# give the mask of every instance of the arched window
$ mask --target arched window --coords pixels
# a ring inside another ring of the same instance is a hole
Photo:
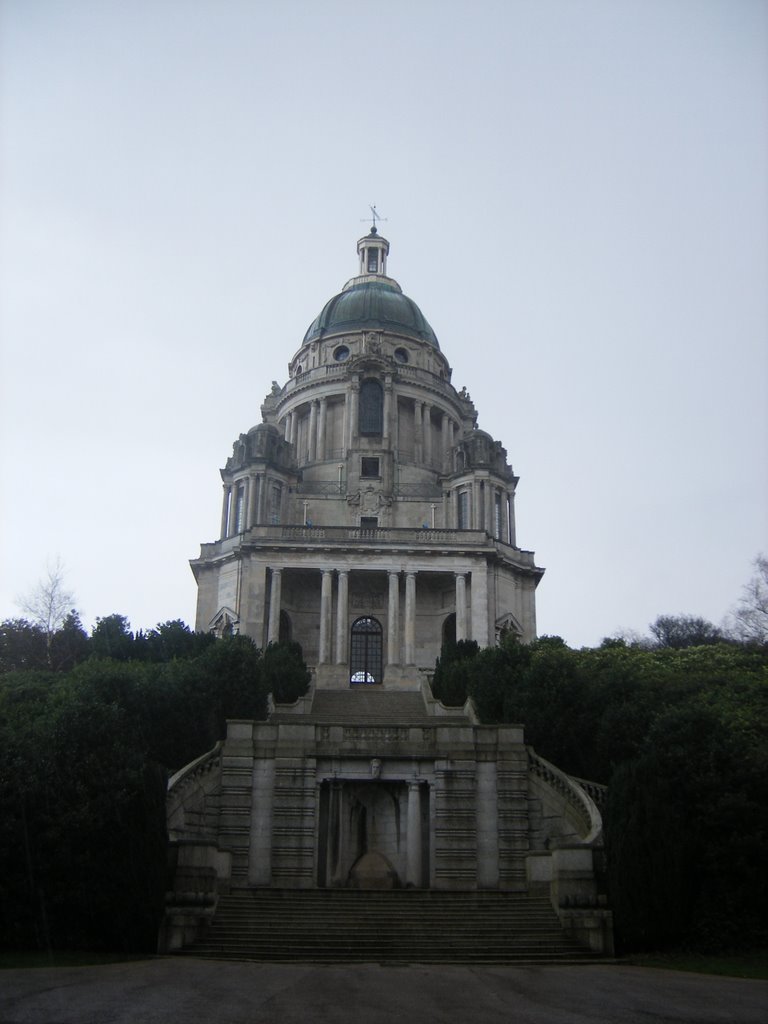
[[[350,662],[350,683],[355,684],[372,684],[382,682],[383,669],[382,662],[382,627],[379,621],[371,617],[361,617],[354,622],[351,629]]]
[[[359,435],[381,435],[383,431],[383,389],[380,383],[374,380],[366,380],[360,385],[359,406]]]

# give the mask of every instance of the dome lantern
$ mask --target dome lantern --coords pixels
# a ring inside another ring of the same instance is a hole
[[[378,234],[374,223],[369,234],[358,241],[357,250],[359,257],[359,273],[360,277],[381,276],[386,276],[386,262],[389,251],[389,242]]]

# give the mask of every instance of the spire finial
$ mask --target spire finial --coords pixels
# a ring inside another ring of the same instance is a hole
[[[375,204],[369,206],[371,214],[372,225],[370,234],[374,235],[378,234],[376,225],[377,221],[386,221],[387,219],[380,216],[376,208]]]

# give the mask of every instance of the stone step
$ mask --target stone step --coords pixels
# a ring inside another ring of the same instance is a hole
[[[310,717],[315,722],[329,724],[386,724],[395,726],[426,725],[435,725],[436,721],[428,712],[422,695],[418,692],[398,692],[353,688],[341,691],[319,690],[315,691]]]
[[[478,892],[441,892],[422,890],[369,891],[351,890],[237,890],[220,898],[216,915],[204,939],[180,952],[215,959],[333,962],[369,961],[441,963],[576,962],[591,959],[591,955],[563,934],[558,918],[547,899],[518,893]]]

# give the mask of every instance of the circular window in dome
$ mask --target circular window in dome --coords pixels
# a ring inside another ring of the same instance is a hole
[[[400,363],[405,364],[409,362],[409,354],[405,348],[400,347],[394,350],[394,354],[395,360]]]
[[[345,345],[338,345],[332,354],[335,361],[340,362],[346,361],[350,355],[350,349]]]

